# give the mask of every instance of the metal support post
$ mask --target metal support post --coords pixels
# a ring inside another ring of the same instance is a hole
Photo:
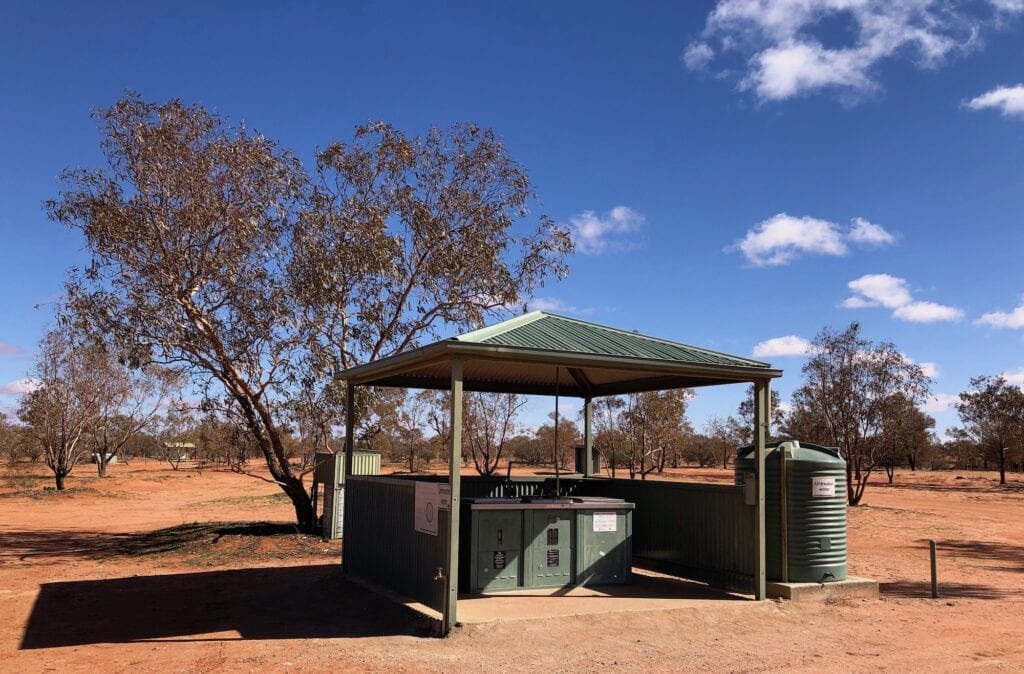
[[[757,534],[755,572],[755,598],[763,601],[766,597],[766,521],[765,512],[766,504],[765,493],[766,481],[765,477],[766,428],[769,386],[767,380],[755,381],[754,430],[757,489],[756,514],[756,530]]]
[[[449,506],[447,558],[445,567],[446,585],[443,606],[444,623],[441,628],[446,636],[457,623],[457,610],[460,500],[461,484],[460,473],[462,445],[463,393],[463,362],[455,359],[452,363],[451,378],[451,402],[449,472],[450,502]]]

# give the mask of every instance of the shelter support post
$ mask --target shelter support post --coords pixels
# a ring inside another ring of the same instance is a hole
[[[756,533],[757,531],[755,574],[755,599],[763,601],[766,597],[766,519],[765,476],[766,430],[770,397],[769,380],[759,380],[754,382],[755,392],[754,399],[754,432],[757,490],[756,513]]]
[[[460,501],[461,485],[460,471],[462,451],[463,387],[463,360],[453,360],[451,372],[451,403],[449,469],[450,502],[449,506],[447,558],[445,566],[445,594],[443,604],[443,623],[442,630],[446,635],[457,623],[457,611]]]
[[[347,381],[346,388],[345,444],[344,449],[344,472],[346,485],[349,477],[352,473],[355,425],[356,421],[355,404],[355,385]],[[344,573],[348,572],[347,556],[343,548],[342,561],[342,569]],[[344,523],[348,509],[348,499],[346,499],[342,515]]]
[[[584,452],[585,456],[584,463],[584,474],[587,478],[595,473],[595,468],[593,460],[593,427],[592,423],[593,403],[592,398],[588,397],[584,399]]]

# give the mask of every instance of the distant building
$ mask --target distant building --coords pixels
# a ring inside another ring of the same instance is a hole
[[[187,461],[189,458],[189,452],[194,453],[196,446],[193,442],[166,442],[161,443],[165,450],[170,450],[166,453],[171,454],[173,450],[177,450],[178,454],[177,458],[182,461]]]

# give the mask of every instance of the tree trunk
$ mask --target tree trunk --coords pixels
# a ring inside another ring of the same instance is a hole
[[[97,458],[97,470],[99,478],[105,478],[106,476],[107,461],[101,456]]]
[[[886,463],[885,469],[887,476],[889,485],[893,485],[894,474],[895,470],[895,466],[893,462]]]
[[[57,491],[65,491],[65,474],[64,474],[56,470],[55,477],[56,487]]]
[[[1005,469],[1006,457],[1006,452],[1004,448],[1000,447],[999,450],[999,465],[1000,481],[1000,485],[1005,485],[1006,483]]]
[[[908,453],[907,456],[909,467],[912,472],[916,471],[916,457],[914,453]]]

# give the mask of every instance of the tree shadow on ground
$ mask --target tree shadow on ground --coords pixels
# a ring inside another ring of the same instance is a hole
[[[207,548],[231,537],[251,539],[271,536],[319,540],[318,536],[301,535],[295,525],[280,523],[256,522],[213,522],[187,524],[141,533],[115,533],[91,531],[49,531],[45,530],[0,532],[0,564],[29,561],[35,562],[49,560],[54,563],[68,559],[104,560],[116,557],[141,557],[195,551],[201,548]]]
[[[945,556],[963,557],[995,563],[996,564],[984,567],[989,570],[1024,573],[1024,546],[997,542],[983,541],[937,540],[937,555],[940,561]],[[921,539],[917,542],[927,545],[928,539]]]
[[[991,478],[969,477],[948,482],[941,479],[932,480],[928,479],[912,482],[901,482],[898,475],[893,485],[882,482],[878,486],[887,489],[915,491],[942,492],[952,492],[976,494],[1002,494],[1007,495],[1024,494],[1024,483],[1009,475],[1007,476],[1008,482],[1004,485],[998,484],[998,474]]]
[[[20,649],[35,649],[103,643],[121,643],[166,640],[190,641],[256,639],[344,638],[396,635],[429,636],[434,628],[434,621],[344,579],[339,564],[258,568],[50,583],[42,584],[23,636]]]
[[[978,584],[950,583],[940,582],[938,589],[939,597],[943,599],[1000,599],[1015,595],[1015,591],[1002,590],[996,587]],[[930,581],[902,581],[880,583],[879,590],[882,596],[892,598],[931,598],[931,586]]]

